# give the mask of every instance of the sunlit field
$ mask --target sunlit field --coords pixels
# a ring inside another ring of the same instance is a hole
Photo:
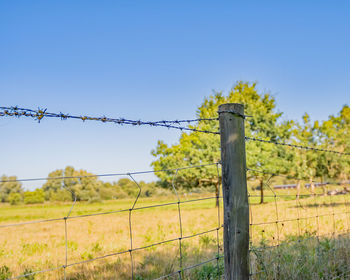
[[[179,220],[179,211],[176,197],[140,198],[130,216],[128,215],[135,199],[114,200],[101,203],[78,203],[74,206],[67,221],[67,259],[66,261],[65,223],[64,219],[5,227],[1,226],[40,220],[61,218],[67,215],[72,205],[68,203],[62,204],[53,204],[14,206],[4,204],[0,206],[0,279],[4,279],[41,270],[48,271],[28,276],[23,279],[61,279],[65,276],[63,267],[67,260],[66,279],[131,279],[132,273],[135,279],[154,279],[164,275],[175,273],[165,279],[178,279],[179,275],[188,279],[217,279],[222,272],[223,264],[222,257],[218,261],[216,257],[223,254],[222,241],[222,201],[219,213],[215,205],[215,196],[209,193],[181,195],[181,201],[188,201],[180,204],[181,226]],[[348,210],[350,195],[320,196],[321,190],[317,189],[318,195],[312,197],[306,189],[300,193],[309,195],[296,200],[295,190],[265,191],[265,204],[259,204],[259,191],[250,191],[251,213],[251,270],[253,279],[300,279],[301,275],[309,275],[305,279],[329,279],[344,272],[348,263],[349,247],[347,236],[349,229],[350,214]],[[179,272],[181,262],[183,268],[190,267],[211,259],[208,263]],[[168,203],[172,204],[149,208],[142,207]],[[180,258],[180,235],[182,249]],[[133,251],[131,256],[128,250],[132,247]],[[327,266],[332,263],[333,270]],[[130,237],[130,228],[132,233],[132,241]]]

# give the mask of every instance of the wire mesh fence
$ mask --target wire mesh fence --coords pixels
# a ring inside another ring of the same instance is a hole
[[[137,194],[129,207],[110,211],[82,214],[75,210],[79,205],[75,198],[67,213],[62,217],[6,224],[0,224],[0,231],[7,234],[0,234],[5,237],[12,236],[6,241],[0,239],[3,244],[13,242],[17,244],[18,251],[13,253],[13,258],[8,258],[5,264],[16,263],[23,253],[34,250],[33,256],[46,259],[41,261],[42,268],[34,267],[23,273],[7,279],[28,279],[28,277],[38,277],[38,279],[75,279],[76,271],[86,270],[87,265],[92,264],[96,267],[108,264],[114,265],[113,277],[120,279],[150,279],[143,275],[142,268],[149,259],[154,258],[153,262],[161,261],[164,267],[157,267],[151,275],[151,279],[185,279],[196,273],[196,269],[204,265],[211,264],[218,278],[222,272],[222,220],[221,216],[222,206],[215,204],[222,199],[218,194],[200,195],[184,195],[178,192],[177,177],[182,170],[210,168],[217,172],[216,181],[220,181],[220,167],[218,162],[209,164],[157,171],[173,175],[172,189],[174,197],[163,202],[155,201],[141,201],[140,195],[143,189],[134,177],[141,172],[125,173],[134,183]],[[81,240],[89,238],[86,242],[96,246],[89,252],[79,252],[73,247],[81,247]],[[51,256],[52,249],[55,245],[58,256]],[[113,235],[112,239],[102,236],[107,233]],[[204,207],[203,211],[208,217],[204,217],[200,210]],[[104,233],[103,227],[108,227],[108,231]],[[102,243],[106,239],[109,247]],[[158,264],[152,263],[147,265],[152,267]],[[61,180],[61,178],[51,178],[51,180]],[[195,248],[202,248],[194,253]],[[207,218],[211,220],[204,223]],[[29,239],[29,243],[23,242]],[[27,265],[22,263],[21,267]],[[56,266],[52,260],[56,261]]]
[[[316,188],[288,189],[283,190],[274,188],[272,184],[282,178],[286,180],[286,175],[271,174],[264,184],[266,191],[264,195],[267,204],[260,204],[260,190],[248,193],[250,212],[250,274],[251,279],[347,279],[350,257],[347,251],[350,245],[349,232],[350,218],[349,205],[349,191],[333,191],[340,186],[336,184]],[[252,170],[246,171],[253,174],[260,171]]]

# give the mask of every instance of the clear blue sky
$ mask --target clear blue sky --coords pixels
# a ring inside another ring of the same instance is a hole
[[[50,111],[77,114],[103,115],[147,120],[193,118],[197,106],[214,90],[228,91],[237,80],[258,81],[261,91],[270,91],[276,98],[278,107],[288,118],[297,119],[306,111],[315,119],[324,119],[340,110],[342,105],[350,103],[350,92],[348,88],[350,73],[350,16],[350,1],[133,1],[0,1],[0,106],[16,105],[30,108],[45,107]],[[180,132],[159,128],[120,127],[110,124],[84,123],[77,121],[44,120],[40,125],[31,120],[1,118],[0,123],[0,141],[1,153],[0,174],[15,175],[19,177],[46,177],[49,171],[71,165],[97,173],[122,172],[148,169],[152,158],[150,152],[159,138],[173,144],[178,138]],[[37,183],[24,185],[30,188],[41,185]]]

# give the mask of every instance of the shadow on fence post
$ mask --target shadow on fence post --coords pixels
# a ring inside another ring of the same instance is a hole
[[[244,126],[244,106],[241,104],[230,103],[219,106],[219,118],[220,126],[221,148],[222,174],[222,182],[224,209],[224,248],[225,280],[234,280],[249,279],[249,210],[247,190],[246,171],[245,139]]]

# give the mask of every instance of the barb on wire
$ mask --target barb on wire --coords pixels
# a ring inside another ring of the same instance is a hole
[[[34,110],[26,108],[21,108],[14,106],[16,107],[0,107],[0,117],[28,117],[38,121],[40,123],[41,120],[45,118],[58,118],[62,120],[75,119],[84,121],[99,121],[103,123],[112,123],[120,125],[145,126],[161,127],[165,127],[171,129],[177,129],[183,131],[188,131],[205,133],[214,134],[219,134],[219,132],[215,132],[211,131],[192,128],[181,126],[182,123],[189,124],[194,122],[209,121],[217,121],[219,118],[203,118],[180,120],[171,120],[151,121],[133,120],[122,118],[110,118],[105,116],[99,117],[94,117],[85,115],[83,116],[73,115],[61,113],[55,113],[47,112],[47,109],[42,109]]]
[[[223,113],[230,113],[234,115],[238,116],[244,119],[246,119],[248,117],[252,117],[254,116],[246,115],[245,115],[233,110],[221,110],[223,111],[218,111],[218,114]]]
[[[288,146],[294,148],[309,150],[315,151],[322,152],[332,153],[340,155],[349,156],[350,154],[350,153],[342,152],[340,152],[332,150],[325,149],[312,147],[299,145],[292,144],[288,143],[284,143],[276,141],[270,140],[266,140],[257,138],[249,137],[245,137],[246,141],[253,141],[257,142],[268,143],[277,145]]]

